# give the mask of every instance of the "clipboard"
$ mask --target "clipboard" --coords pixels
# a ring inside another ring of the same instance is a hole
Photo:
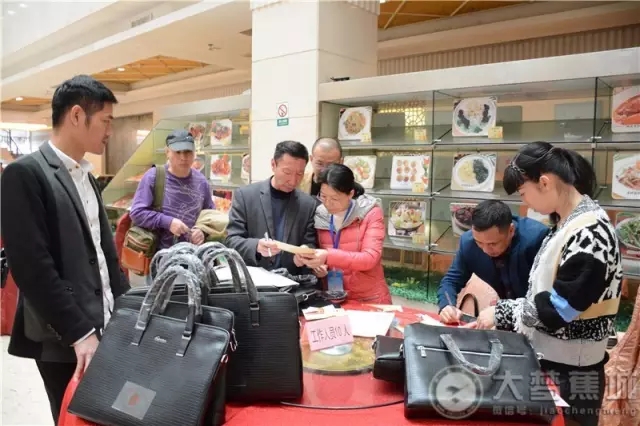
[[[278,241],[272,240],[281,251],[287,252],[295,254],[315,254],[315,249],[306,247],[301,247],[292,245]]]

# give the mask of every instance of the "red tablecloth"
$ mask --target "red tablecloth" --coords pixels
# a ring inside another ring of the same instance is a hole
[[[248,425],[268,426],[273,425],[288,425],[320,426],[345,424],[349,426],[378,426],[428,425],[437,426],[459,425],[472,426],[495,426],[496,422],[463,420],[459,421],[439,420],[409,420],[404,417],[402,401],[386,406],[362,409],[336,409],[304,408],[281,405],[258,405],[244,406],[230,403],[227,407],[226,424],[231,426]],[[357,375],[331,376],[304,372],[305,395],[300,404],[314,406],[337,407],[371,405],[401,401],[404,396],[403,387],[373,379],[371,372]],[[426,312],[403,307],[403,312],[395,312],[396,317],[403,325],[418,321],[417,314]],[[376,310],[369,306],[351,302],[343,306],[345,309]],[[565,426],[561,413],[555,419],[552,426]],[[522,426],[524,423],[509,423],[507,415],[504,422],[499,422],[501,426]]]

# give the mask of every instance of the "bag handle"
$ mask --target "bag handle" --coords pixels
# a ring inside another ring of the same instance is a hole
[[[183,357],[186,351],[193,335],[194,327],[195,323],[201,321],[202,310],[200,288],[198,284],[198,277],[190,271],[178,265],[171,265],[155,280],[144,299],[135,325],[134,334],[132,341],[133,345],[139,346],[143,336],[147,328],[152,316],[157,314],[162,310],[161,306],[166,306],[165,301],[169,299],[177,277],[182,276],[188,290],[188,312],[180,346],[176,355]]]
[[[181,254],[194,254],[196,249],[191,243],[185,242],[180,242],[168,248],[164,249],[158,251],[153,257],[150,264],[150,270],[151,278],[154,279],[160,273],[159,270],[160,269],[164,259],[171,256]]]
[[[483,376],[491,376],[496,373],[500,366],[504,349],[502,344],[499,340],[494,338],[488,340],[491,344],[491,350],[487,367],[483,367],[471,362],[466,359],[450,334],[441,334],[440,337],[443,342],[458,362],[464,367],[476,374]]]
[[[462,310],[461,309],[465,302],[468,298],[472,299],[474,307],[474,317],[478,317],[479,313],[479,303],[475,295],[471,293],[467,293],[462,297],[461,301],[458,306],[458,309]]]
[[[211,256],[213,256],[217,250],[228,248],[223,244],[219,242],[209,242],[203,244],[196,250],[195,255],[202,261],[203,265],[209,265],[211,262]],[[207,268],[205,266],[208,279],[209,288],[206,290],[208,294],[208,290],[220,284],[220,281],[217,276],[213,267]]]
[[[259,326],[259,309],[258,294],[255,285],[244,261],[238,252],[233,249],[226,248],[217,250],[209,255],[209,262],[213,262],[220,257],[225,257],[229,264],[235,293],[247,293],[249,299],[249,303],[251,322],[252,326]],[[246,281],[246,291],[242,289],[242,282],[240,276],[240,270]]]
[[[200,259],[190,254],[178,254],[171,257],[166,257],[160,267],[159,272],[161,274],[170,267],[176,265],[192,272],[198,279],[197,283],[200,289],[201,303],[205,306],[207,302],[209,283],[205,268]],[[160,312],[164,312],[165,309],[171,298],[166,298],[162,304]],[[177,284],[185,284],[178,280]]]
[[[228,254],[228,247],[224,247],[209,251],[209,252],[204,255],[204,264],[207,269],[210,283],[214,286],[220,285],[220,281],[216,272],[221,265],[214,266],[216,260],[222,257],[228,261],[231,272],[233,288],[235,293],[241,293],[245,291],[242,287],[242,280],[239,272],[237,268],[232,267]],[[243,260],[241,259],[242,264],[246,267]],[[244,275],[245,270],[241,271]]]

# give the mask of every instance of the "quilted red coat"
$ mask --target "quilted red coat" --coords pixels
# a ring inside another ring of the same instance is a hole
[[[319,206],[316,213],[315,224],[318,235],[319,248],[328,250],[327,265],[329,269],[333,268],[342,270],[344,275],[344,286],[349,299],[363,302],[381,304],[391,304],[391,298],[381,262],[385,235],[384,215],[379,200],[367,195],[362,195],[353,201],[354,206],[343,224],[338,248],[334,250],[329,227],[330,215],[324,206]]]

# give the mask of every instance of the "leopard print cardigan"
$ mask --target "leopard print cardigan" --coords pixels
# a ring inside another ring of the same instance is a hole
[[[606,213],[589,197],[585,196],[563,224],[553,229],[543,242],[534,262],[529,279],[529,289],[525,298],[498,301],[494,318],[497,329],[517,331],[528,336],[535,350],[546,360],[568,365],[585,366],[596,364],[604,359],[608,335],[613,325],[620,301],[622,274],[621,257],[615,230]]]

